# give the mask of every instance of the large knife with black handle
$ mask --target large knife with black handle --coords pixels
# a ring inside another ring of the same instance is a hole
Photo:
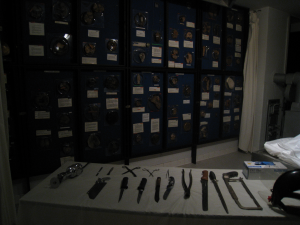
[[[223,206],[227,214],[229,213],[224,199],[218,185],[215,174],[213,171],[210,171],[209,176],[210,179],[213,183],[220,199]]]
[[[207,170],[203,170],[202,173],[201,181],[202,185],[202,205],[203,211],[208,211],[208,172]]]
[[[155,201],[158,202],[160,198],[159,197],[160,185],[161,181],[161,177],[157,177],[156,183],[155,194]]]

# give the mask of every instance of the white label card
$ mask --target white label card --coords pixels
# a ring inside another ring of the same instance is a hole
[[[234,108],[234,113],[237,113],[241,110],[239,108]]]
[[[66,25],[70,24],[68,22],[60,21],[55,21],[56,24]]]
[[[118,109],[118,98],[106,98],[106,109]]]
[[[160,87],[149,87],[149,91],[152,92],[160,92]]]
[[[220,102],[219,104],[219,100],[213,100],[213,108],[219,108]]]
[[[142,116],[142,121],[145,122],[149,122],[150,120],[150,114],[148,113],[143,113]]]
[[[62,131],[58,131],[58,138],[62,138],[71,137],[73,136],[72,131],[73,130],[66,130]]]
[[[51,130],[36,130],[36,136],[44,136],[51,135]]]
[[[235,90],[238,91],[242,91],[244,89],[241,87],[235,87]]]
[[[145,37],[145,31],[141,30],[136,30],[136,36],[139,37]]]
[[[68,107],[72,107],[72,98],[59,98],[58,101],[58,108]]]
[[[242,26],[237,24],[236,27],[236,31],[242,31]]]
[[[85,122],[85,132],[93,132],[98,131],[98,122]]]
[[[220,45],[220,37],[214,36],[213,37],[213,44],[217,44]]]
[[[216,92],[220,92],[220,85],[213,85],[213,91]]]
[[[168,127],[178,127],[178,120],[168,120]]]
[[[146,43],[144,42],[133,42],[132,46],[141,47],[147,47]]]
[[[227,116],[223,117],[223,122],[230,122],[231,120],[231,116]]]
[[[44,111],[35,111],[35,119],[50,119],[50,112]]]
[[[162,47],[152,47],[152,57],[162,57]]]
[[[208,122],[206,121],[202,122],[200,122],[200,126],[207,125],[208,125]]]
[[[182,114],[183,120],[191,120],[191,113],[185,113],[187,114]]]
[[[29,22],[29,34],[32,35],[41,36],[45,36],[44,25],[44,23],[41,23]]]
[[[159,118],[155,119],[151,119],[151,133],[155,133],[160,131],[159,128]]]
[[[235,51],[237,52],[241,52],[241,45],[235,45]]]
[[[218,68],[218,61],[213,61],[212,64],[213,69],[214,68]]]
[[[209,92],[202,92],[202,100],[209,100]]]
[[[139,133],[143,133],[144,132],[144,128],[143,123],[135,123],[137,124],[133,124],[133,133],[135,134]]]
[[[190,104],[190,100],[183,100],[183,104]]]
[[[195,28],[195,23],[191,22],[186,21],[188,22],[186,22],[186,27]]]
[[[235,57],[237,58],[241,58],[241,53],[235,52]]]
[[[225,91],[224,96],[232,96],[232,93],[230,92],[226,92]]]
[[[87,90],[87,98],[98,98],[98,90]]]
[[[117,61],[118,57],[118,55],[116,54],[107,54],[107,60],[110,61]]]
[[[29,56],[44,56],[44,46],[40,45],[29,45]]]
[[[133,87],[133,92],[132,90],[133,94],[144,94],[144,87]]]
[[[179,48],[179,41],[169,40],[169,47],[172,47]]]
[[[206,106],[207,104],[207,102],[205,101],[200,101],[200,106]]]
[[[101,37],[100,36],[100,31],[98,30],[88,30],[88,37],[97,38]]]
[[[237,121],[239,120],[239,115],[238,115],[234,117],[234,120]]]
[[[168,88],[168,93],[179,93],[179,88]]]
[[[224,110],[224,114],[230,114],[230,110]]]
[[[210,113],[206,113],[205,116],[205,118],[210,118]]]
[[[209,40],[209,35],[202,34],[202,40]]]
[[[183,68],[183,63],[175,63],[175,68]]]
[[[133,113],[145,112],[145,107],[133,107],[132,110]]]
[[[157,58],[151,58],[151,63],[156,64],[162,64],[162,60]]]
[[[236,38],[236,45],[241,45],[241,39],[240,38]]]
[[[193,48],[193,41],[188,41],[184,40],[184,48]]]
[[[89,57],[82,57],[82,64],[97,64],[97,58]]]
[[[231,23],[227,23],[227,28],[232,29],[233,29],[233,24]]]
[[[119,93],[115,92],[106,92],[106,95],[117,95]]]
[[[173,61],[168,61],[168,67],[170,68],[174,68],[175,66],[175,62]]]

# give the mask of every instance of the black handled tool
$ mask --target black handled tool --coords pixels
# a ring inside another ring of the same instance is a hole
[[[216,177],[214,172],[212,171],[210,171],[209,176],[210,179],[213,183],[220,199],[223,206],[227,214],[229,213],[224,199],[217,183]]]
[[[119,197],[119,203],[121,199],[123,194],[124,190],[128,188],[127,183],[128,185],[128,177],[124,177],[121,184],[121,189]]]
[[[169,177],[169,182],[167,186],[167,190],[165,192],[163,196],[163,199],[166,200],[169,194],[173,188],[175,183],[175,181],[174,177],[170,176],[172,177]]]
[[[98,176],[98,175],[103,168],[102,166],[97,173],[96,176]]]
[[[192,178],[191,169],[189,175],[190,181],[189,186],[188,188],[185,182],[185,180],[184,173],[185,173],[183,168],[182,173],[182,182],[183,188],[185,192],[184,194],[184,198],[186,199],[190,197],[190,192],[192,184]]]
[[[158,202],[159,200],[159,193],[160,189],[161,177],[157,177],[156,183],[155,194],[155,201]]]
[[[135,177],[137,177],[137,176],[133,171],[133,170],[138,169],[140,169],[140,167],[136,167],[132,169],[130,169],[126,166],[122,166],[122,168],[126,168],[128,170],[125,172],[121,174],[125,174],[129,172]]]
[[[107,175],[111,175],[110,174],[114,168],[115,167],[112,167],[107,174]]]
[[[201,181],[202,185],[202,205],[203,211],[208,211],[208,172],[207,170],[203,170],[202,173]]]
[[[147,184],[147,179],[146,178],[142,178],[140,185],[138,187],[139,192],[137,200],[138,204],[139,203],[142,195],[145,188],[146,182]]]

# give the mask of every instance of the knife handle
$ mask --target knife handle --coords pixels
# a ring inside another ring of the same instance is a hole
[[[121,189],[127,189],[128,188],[127,183],[128,185],[128,177],[124,177],[121,184]]]
[[[203,170],[202,173],[201,181],[202,180],[206,180],[207,182],[208,178],[208,171],[207,170]]]
[[[224,172],[223,177],[226,176],[228,176],[228,178],[237,177],[238,176],[238,172],[234,171],[226,173],[225,174]]]
[[[212,171],[210,171],[209,176],[210,180],[216,180],[216,176],[214,172]]]
[[[160,186],[161,181],[161,177],[157,177],[156,184],[156,186]]]
[[[145,186],[147,182],[147,179],[146,178],[142,178],[141,182],[138,188],[138,190],[144,190]]]

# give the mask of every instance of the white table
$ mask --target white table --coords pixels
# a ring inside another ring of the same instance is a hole
[[[202,188],[200,180],[203,169],[192,169],[193,182],[190,199],[184,199],[184,191],[182,185],[182,168],[164,167],[153,173],[154,177],[149,177],[149,173],[140,169],[133,170],[137,177],[129,173],[122,175],[126,171],[121,165],[101,164],[89,164],[79,176],[73,179],[68,179],[61,183],[57,189],[50,188],[50,179],[60,173],[65,171],[67,167],[73,163],[67,162],[28,193],[21,198],[18,213],[18,225],[42,225],[53,224],[58,225],[75,224],[107,224],[111,225],[124,224],[132,225],[137,224],[149,225],[170,224],[211,224],[263,224],[299,224],[299,217],[288,216],[283,212],[279,213],[270,208],[265,199],[261,198],[258,192],[270,192],[260,180],[243,180],[264,210],[243,210],[238,207],[230,195],[222,178],[222,174],[233,170],[213,170],[219,182],[218,183],[228,208],[229,214],[225,212],[212,182],[208,180],[208,211],[202,211]],[[115,167],[110,175],[111,179],[94,200],[88,197],[87,192],[95,183],[98,177],[106,177],[111,167]],[[233,187],[243,206],[256,206],[245,191],[239,182],[230,183]],[[168,183],[166,176],[167,169],[169,174],[175,178],[175,185],[166,201],[162,198]],[[124,191],[122,199],[118,203],[121,181],[124,176],[129,177],[128,189]],[[139,204],[137,203],[138,187],[143,177],[147,178],[146,187]],[[158,203],[154,201],[156,177],[161,176],[160,199]],[[185,180],[188,187],[189,184],[189,169],[185,168]],[[100,167],[104,167],[97,177],[95,176]],[[239,177],[243,177],[241,170],[234,170],[239,173]],[[158,168],[146,167],[151,171]]]

